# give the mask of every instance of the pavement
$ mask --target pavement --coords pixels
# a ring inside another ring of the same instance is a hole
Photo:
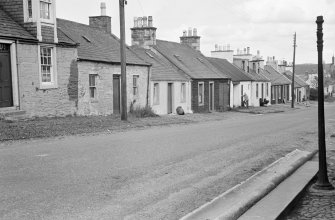
[[[294,205],[294,206],[287,215],[282,218],[284,220],[302,220],[306,219],[325,220],[331,220],[335,219],[335,190],[325,191],[316,190],[312,187],[314,182],[310,184],[306,187],[306,190],[302,196]],[[328,150],[327,155],[328,171],[328,175],[330,183],[335,187],[335,150]]]

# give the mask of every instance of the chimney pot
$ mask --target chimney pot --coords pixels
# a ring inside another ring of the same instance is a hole
[[[247,49],[245,47],[244,50],[244,54],[247,54],[247,51],[246,53]]]
[[[250,47],[247,47],[247,54],[250,54]]]
[[[273,61],[275,61],[275,56],[273,56]]]
[[[257,50],[257,55],[260,56],[260,50]]]
[[[145,16],[143,16],[143,27],[147,27],[147,17]]]
[[[187,35],[187,31],[185,29],[183,32],[183,37],[186,37]]]
[[[134,17],[134,27],[138,27],[137,21],[137,17]]]
[[[101,7],[101,16],[106,16],[106,3],[105,2],[101,2],[100,9]]]
[[[230,44],[227,45],[227,50],[230,50]]]
[[[149,27],[153,27],[153,20],[152,16],[148,16],[148,25]]]
[[[138,23],[138,27],[142,27],[143,26],[142,23],[142,17],[138,17],[138,21],[137,19]]]
[[[193,36],[197,36],[197,28],[194,28],[193,31]]]
[[[215,51],[218,51],[218,44],[215,44]]]
[[[193,28],[189,27],[188,32],[188,36],[192,36],[192,29]]]

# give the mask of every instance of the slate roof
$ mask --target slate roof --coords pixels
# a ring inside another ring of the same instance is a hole
[[[290,80],[287,78],[282,74],[275,70],[272,66],[266,65],[265,64],[264,69],[267,71],[264,71],[264,75],[271,80],[271,84],[274,85],[284,85],[291,84],[291,80]]]
[[[266,82],[270,82],[271,80],[267,77],[266,76],[264,73],[265,70],[264,70],[260,68],[260,73],[257,73],[251,69],[250,68],[250,72],[247,74],[250,74],[253,78],[255,81]]]
[[[295,82],[294,87],[296,88],[305,87],[309,85],[297,75],[295,75],[294,82]],[[289,79],[293,78],[292,77],[292,74],[294,74],[290,71],[285,71],[283,74]]]
[[[180,71],[179,71],[164,57],[160,54],[152,50],[142,48],[135,46],[130,47],[133,49],[135,53],[147,62],[151,64],[152,64],[151,71],[151,80],[158,81],[190,81],[189,77],[186,76],[184,72]]]
[[[219,70],[222,72],[226,73],[232,80],[233,82],[246,81],[254,81],[254,80],[251,75],[246,74],[245,72],[237,67],[236,66],[225,59],[224,59],[208,57],[207,58],[213,66],[214,66]]]
[[[7,13],[0,9],[0,35],[1,37],[5,37],[21,39],[32,40],[36,41],[38,40],[34,37],[27,31],[21,26],[12,19]]]
[[[214,67],[206,58],[206,57],[199,52],[190,47],[190,46],[178,43],[160,40],[156,40],[156,45],[153,47],[158,51],[177,67],[180,70],[184,72],[189,76],[194,79],[231,79],[226,74],[221,72]]]
[[[103,62],[120,63],[120,43],[118,38],[112,34],[106,33],[96,28],[91,27],[88,25],[62,19],[57,19],[57,27],[64,35],[60,38],[60,42],[65,41],[64,43],[68,43],[70,39],[78,44],[79,44],[78,51],[78,55],[79,59],[92,61]],[[140,58],[128,47],[126,47],[126,60],[127,64],[144,65],[150,65]]]

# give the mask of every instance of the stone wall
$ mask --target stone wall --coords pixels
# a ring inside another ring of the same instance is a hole
[[[57,75],[58,87],[53,89],[40,89],[39,63],[38,45],[18,44],[18,72],[19,80],[20,108],[26,111],[27,116],[63,116],[76,114],[77,108],[76,83],[73,83],[76,73],[76,66],[77,50],[74,48],[67,48],[57,47]]]
[[[93,62],[85,61],[79,61],[78,64],[79,75],[78,86],[79,89],[78,94],[78,115],[107,115],[113,113],[113,75],[120,75],[121,71],[120,65],[115,65],[104,63]],[[136,66],[127,66],[127,94],[128,112],[132,102],[134,102],[134,106],[140,106],[144,107],[146,105],[147,91],[147,87],[148,67]],[[89,92],[89,74],[97,74],[96,89],[96,98],[92,99]],[[134,96],[133,93],[133,75],[139,75],[138,87],[138,95]]]

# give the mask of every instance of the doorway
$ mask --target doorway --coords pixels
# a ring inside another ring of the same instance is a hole
[[[168,108],[167,111],[168,109],[167,113],[170,114],[173,112],[173,105],[172,100],[173,102],[172,96],[173,98],[173,92],[172,87],[173,89],[173,85],[172,83],[168,83],[168,89],[167,94],[168,92],[167,107]]]
[[[113,75],[113,113],[116,114],[120,114],[120,75]]]
[[[214,109],[214,82],[210,82],[209,85],[209,111],[213,111]]]
[[[10,45],[8,44],[0,44],[0,108],[3,107],[9,107],[13,106],[13,101],[12,82],[11,64],[10,55]]]

